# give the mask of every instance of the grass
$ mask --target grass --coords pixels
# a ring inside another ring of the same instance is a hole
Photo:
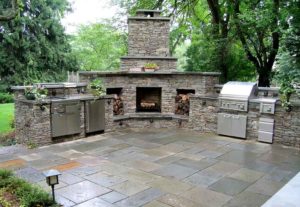
[[[0,134],[3,134],[11,132],[13,129],[11,127],[11,121],[13,120],[14,116],[14,105],[13,103],[10,103],[6,104],[0,104]]]
[[[31,184],[21,179],[14,176],[12,172],[4,169],[0,169],[0,206],[7,207],[20,207],[18,206],[27,207],[57,207],[60,206],[53,201],[50,195],[39,187]]]

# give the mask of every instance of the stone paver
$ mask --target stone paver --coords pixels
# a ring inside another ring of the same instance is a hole
[[[217,192],[220,192],[227,195],[233,196],[238,194],[248,187],[251,184],[244,181],[234,179],[225,177],[210,186],[209,189],[213,190]]]
[[[242,140],[185,130],[151,129],[128,129],[93,136],[79,140],[51,145],[29,150],[20,145],[0,148],[0,168],[12,169],[20,177],[39,185],[49,192],[51,188],[46,183],[42,172],[51,168],[58,169],[62,174],[60,178],[60,184],[55,187],[57,201],[66,207],[71,206],[87,207],[92,206],[118,207],[122,206],[165,207],[250,206],[260,206],[271,196],[273,195],[300,170],[300,149],[288,148],[275,144],[271,145],[259,143],[254,140]]]
[[[116,203],[117,206],[124,207],[138,207],[150,202],[153,200],[154,200],[163,195],[164,193],[157,189],[151,188],[144,191],[138,193],[121,201]]]
[[[114,203],[124,199],[128,197],[128,196],[122,194],[114,191],[111,192],[106,194],[105,193],[102,197],[101,195],[100,198],[110,203]]]
[[[110,187],[110,189],[112,189],[118,192],[128,196],[131,196],[137,193],[147,189],[147,188],[151,188],[147,186],[142,184],[130,181],[126,181],[124,182]]]
[[[154,171],[153,172],[153,173],[161,176],[174,178],[178,179],[182,179],[191,175],[197,172],[199,170],[186,167],[179,165],[174,164],[170,164],[166,166],[165,166]]]
[[[68,187],[61,188],[56,191],[57,193],[58,194],[70,200],[75,203],[81,203],[83,202],[91,199],[109,192],[112,190],[100,186],[88,181],[84,181],[79,183],[67,186]]]
[[[239,194],[224,205],[224,207],[243,207],[241,206],[250,207],[256,207],[260,206],[264,203],[269,199],[269,196],[253,192],[245,191],[243,191],[243,192]]]
[[[171,194],[166,194],[168,195],[162,196],[159,200],[159,201],[170,206],[175,207],[201,207],[201,204],[193,202],[193,201],[187,199],[180,196]]]

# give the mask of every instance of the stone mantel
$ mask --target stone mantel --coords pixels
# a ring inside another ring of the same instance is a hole
[[[186,75],[205,76],[219,76],[222,74],[218,72],[189,72],[171,71],[164,71],[146,72],[140,72],[122,71],[111,72],[107,71],[79,71],[79,74],[82,75],[86,75],[91,76],[89,75],[106,76],[119,76],[138,75],[145,75],[150,76],[163,75],[167,76],[171,75],[175,75],[179,76]]]

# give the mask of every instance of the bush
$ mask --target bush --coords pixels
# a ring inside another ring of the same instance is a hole
[[[16,196],[16,198],[21,206],[28,207],[36,207],[40,206],[47,207],[54,207],[58,206],[52,199],[50,195],[39,187],[31,184],[21,179],[14,176],[12,172],[4,169],[0,169],[0,190],[3,190]],[[0,206],[2,205],[1,202],[5,201],[5,197],[3,198],[4,197],[0,198]]]
[[[0,146],[8,146],[15,145],[17,143],[15,137],[15,131],[10,131],[12,132],[9,132],[5,134],[0,134]]]
[[[0,91],[0,104],[7,103],[13,103],[14,101],[13,95],[12,95],[8,93],[1,93]]]

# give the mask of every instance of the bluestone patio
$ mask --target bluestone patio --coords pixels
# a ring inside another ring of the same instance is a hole
[[[65,206],[92,207],[106,206],[104,207],[121,206],[132,207],[136,206],[153,207],[191,207],[210,206],[214,207],[221,206],[259,206],[263,204],[297,173],[300,168],[299,149],[291,148],[275,144],[271,145],[255,142],[255,140],[243,140],[209,134],[201,134],[195,131],[162,129],[128,129],[94,136],[79,140],[51,145],[29,150],[19,146],[0,149],[0,168],[13,169],[18,176],[41,186],[50,192],[50,188],[46,183],[42,172],[48,169],[58,169],[62,174],[60,178],[60,184],[56,186],[56,200]]]

